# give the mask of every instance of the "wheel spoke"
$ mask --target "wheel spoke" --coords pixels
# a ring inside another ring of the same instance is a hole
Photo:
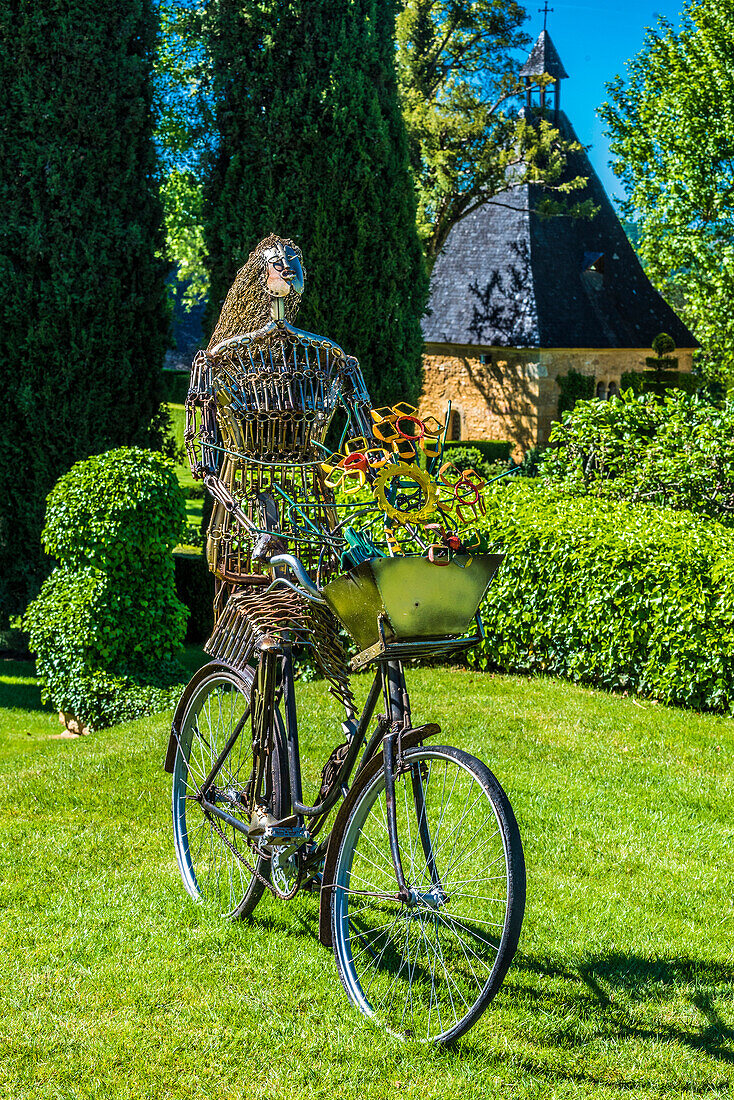
[[[209,674],[192,693],[182,719],[173,777],[173,822],[177,859],[186,890],[194,897],[218,907],[225,915],[238,916],[251,909],[262,894],[264,886],[243,864],[238,853],[252,866],[260,866],[261,874],[269,867],[250,846],[243,834],[214,815],[205,813],[199,799],[201,788],[228,742],[233,743],[213,777],[208,797],[236,818],[246,822],[250,813],[253,769],[250,729],[250,672],[243,677],[233,673],[218,671]],[[282,798],[281,780],[278,774],[274,788],[276,798]],[[270,766],[280,766],[274,747],[269,756]],[[273,807],[276,816],[283,816],[279,804]]]
[[[383,893],[386,883],[396,890],[389,840],[382,772],[372,777],[354,807],[340,849],[332,894],[334,943],[345,988],[356,1005],[391,1029],[441,1041],[465,1031],[496,994],[499,950],[509,957],[514,953],[524,901],[524,892],[514,916],[514,940],[502,939],[511,901],[505,821],[512,815],[505,797],[489,772],[478,761],[459,750],[425,746],[405,753],[405,767],[396,778],[397,833],[410,897],[392,915],[380,898],[366,895]],[[519,836],[510,852],[514,864],[513,879],[525,880]],[[350,893],[350,887],[365,891],[360,897]]]

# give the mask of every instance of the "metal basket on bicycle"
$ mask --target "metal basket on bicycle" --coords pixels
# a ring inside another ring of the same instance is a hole
[[[327,604],[360,648],[350,665],[356,670],[374,661],[442,653],[472,646],[482,637],[482,629],[478,609],[491,581],[503,559],[503,555],[480,554],[475,556],[457,555],[449,562],[438,564],[420,555],[406,555],[392,558],[380,557],[362,563],[328,583],[321,592]],[[464,637],[473,620],[477,621],[477,633]]]

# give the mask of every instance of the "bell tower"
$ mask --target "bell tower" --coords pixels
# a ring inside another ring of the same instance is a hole
[[[520,70],[519,76],[525,87],[525,107],[527,112],[539,110],[557,120],[560,107],[560,82],[568,76],[547,30],[545,25],[525,63]],[[552,77],[554,82],[539,84],[538,78],[545,75]],[[542,10],[546,19],[549,10],[547,5]]]

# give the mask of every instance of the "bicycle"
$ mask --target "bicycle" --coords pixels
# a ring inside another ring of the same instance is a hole
[[[478,608],[502,557],[484,554],[436,564],[417,554],[364,561],[318,589],[297,557],[282,552],[271,557],[276,584],[289,586],[311,601],[328,605],[361,650],[350,662],[354,671],[377,666],[362,714],[342,724],[346,737],[325,763],[316,804],[304,805],[292,647],[287,640],[264,634],[237,669],[220,660],[205,665],[188,683],[174,716],[165,765],[173,775],[172,797],[175,849],[184,887],[193,898],[217,904],[231,918],[250,916],[266,889],[284,900],[303,889],[319,890],[319,940],[334,949],[339,976],[353,1005],[391,1032],[444,1045],[456,1040],[477,1021],[499,989],[517,948],[525,905],[525,865],[518,826],[508,798],[487,765],[463,750],[436,742],[440,726],[413,724],[403,662],[414,657],[444,655],[474,645],[483,634]],[[328,832],[324,825],[341,800]],[[385,712],[374,717],[381,698]]]

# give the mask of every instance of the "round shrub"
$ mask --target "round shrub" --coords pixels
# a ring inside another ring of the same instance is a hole
[[[25,614],[24,624],[37,659],[37,668],[45,699],[92,729],[166,707],[185,675],[175,656],[184,641],[188,611],[176,597],[173,549],[185,529],[185,503],[174,474],[172,462],[157,453],[125,447],[78,463],[57,482],[48,499],[47,520],[43,535],[45,548],[60,561]]]
[[[185,533],[185,506],[172,463],[159,453],[138,448],[118,448],[77,463],[56,482],[47,499],[46,519],[42,539],[45,550],[63,565],[95,564],[100,567],[115,567],[123,562],[170,552]]]
[[[489,479],[497,475],[502,469],[507,467],[507,462],[499,463],[491,463],[486,460],[478,448],[469,446],[456,446],[444,452],[444,460],[452,463],[457,469],[462,471],[472,469],[483,478]]]

